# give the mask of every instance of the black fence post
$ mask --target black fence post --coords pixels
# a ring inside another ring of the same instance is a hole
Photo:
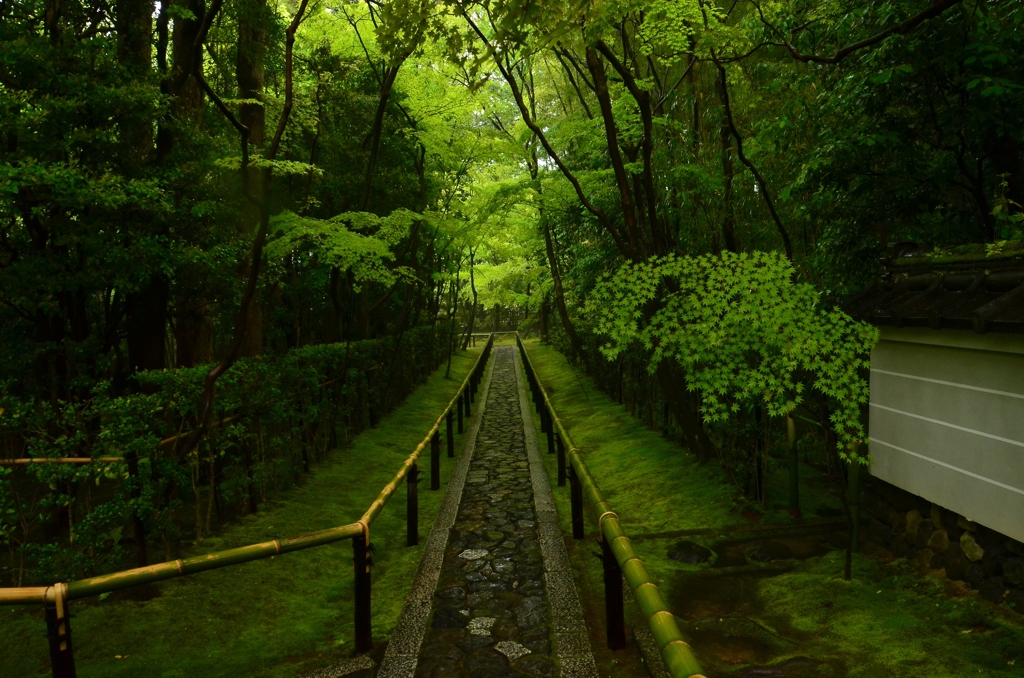
[[[354,601],[355,605],[355,648],[357,655],[369,652],[372,648],[371,607],[371,590],[370,567],[366,536],[360,535],[353,538],[353,555],[355,579],[354,583],[355,591]]]
[[[570,464],[569,469],[571,500],[571,518],[573,534],[573,539],[580,539],[584,538],[583,499],[582,486],[574,468]]]
[[[450,458],[454,458],[455,454],[454,439],[454,426],[453,422],[454,418],[454,412],[450,409],[446,417],[446,428],[447,450],[447,456]]]
[[[440,487],[440,433],[436,429],[431,439],[431,465],[430,469],[431,481],[431,490],[438,490]]]
[[[555,454],[555,442],[554,421],[552,413],[546,410],[547,412],[547,444],[548,454]]]
[[[466,388],[463,394],[463,399],[465,410],[465,416],[468,420],[471,416],[471,399],[469,391],[470,391],[470,384],[467,384]]]
[[[556,437],[558,473],[557,480],[558,487],[564,487],[566,480],[566,462],[565,445],[560,436]]]
[[[409,470],[406,478],[407,486],[407,546],[418,546],[418,464],[414,463]]]
[[[457,402],[457,419],[458,433],[463,435],[464,431],[464,414],[463,395],[459,394]]]
[[[62,583],[54,586],[56,593],[53,601],[47,600],[44,607],[49,645],[52,674],[54,678],[76,678],[76,674],[71,637],[69,610],[65,587]]]
[[[603,534],[601,538],[605,596],[606,616],[607,644],[610,649],[616,650],[626,647],[624,616],[623,591],[622,571]]]

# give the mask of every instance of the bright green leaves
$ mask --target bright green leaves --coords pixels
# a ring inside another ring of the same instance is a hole
[[[877,330],[834,309],[823,309],[813,286],[794,282],[792,264],[779,252],[725,253],[695,257],[665,257],[623,266],[610,278],[599,283],[587,303],[587,313],[594,318],[596,331],[610,340],[601,350],[611,360],[634,342],[651,351],[651,371],[664,359],[673,360],[684,369],[690,389],[701,393],[703,417],[708,421],[723,421],[744,402],[761,402],[772,416],[782,416],[801,403],[808,386],[827,397],[842,455],[867,439],[860,414],[868,399],[868,385],[862,375],[868,365],[871,348],[877,342]]]
[[[676,0],[654,0],[645,4],[646,18],[639,31],[641,46],[646,54],[650,54],[656,49],[667,54],[666,63],[673,63],[689,51],[696,33],[696,27],[704,25],[699,1],[691,0],[682,1]]]
[[[328,220],[300,216],[290,212],[284,212],[272,218],[270,230],[272,238],[264,249],[267,257],[276,268],[287,257],[293,266],[302,261],[313,261],[344,271],[351,270],[356,284],[372,282],[388,285],[394,283],[398,276],[408,274],[405,269],[392,269],[387,265],[394,257],[390,249],[407,237],[414,221],[424,219],[421,215],[402,209],[384,217],[362,212],[345,213]]]

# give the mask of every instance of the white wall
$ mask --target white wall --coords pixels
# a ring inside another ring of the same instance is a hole
[[[1024,335],[981,335],[968,331],[882,328],[881,340],[872,353],[870,410],[871,474],[1015,539],[1024,541]]]

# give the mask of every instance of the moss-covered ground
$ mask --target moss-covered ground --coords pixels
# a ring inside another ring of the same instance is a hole
[[[72,606],[72,630],[79,677],[292,677],[337,662],[353,653],[352,545],[347,541],[157,584],[158,596],[142,602],[117,593],[103,600],[76,601]],[[425,435],[479,356],[479,348],[454,356],[451,376],[445,379],[443,366],[383,421],[317,466],[306,482],[258,511],[189,549],[191,556],[281,537],[296,536],[356,520]],[[404,490],[399,490],[372,527],[373,569],[372,619],[375,643],[380,649],[396,622],[454,464],[442,451],[442,490],[431,493],[427,474],[420,485],[420,547],[406,548]],[[0,676],[13,678],[49,674],[46,632],[41,610],[0,607]],[[425,457],[420,470],[426,473],[430,463]],[[456,450],[461,450],[462,436],[456,436]]]
[[[709,676],[900,676],[930,678],[977,675],[1024,676],[1024,615],[985,602],[959,584],[921,574],[915,563],[855,554],[851,582],[842,579],[846,533],[840,526],[778,539],[799,557],[727,567],[685,565],[668,558],[668,550],[683,538],[723,551],[729,542],[754,543],[758,529],[799,525],[777,502],[785,503],[786,479],[783,469],[769,479],[767,510],[750,505],[716,463],[701,464],[685,449],[645,427],[572,367],[553,348],[527,341],[529,354],[558,412],[657,583]],[[645,675],[634,647],[614,653],[604,649],[603,587],[594,516],[587,512],[587,540],[568,544],[600,669],[607,676]],[[807,520],[839,514],[842,505],[835,492],[811,466],[802,467],[801,497]],[[555,496],[564,532],[570,535],[568,487],[556,488]],[[546,455],[549,477],[554,479],[557,468],[554,455]]]

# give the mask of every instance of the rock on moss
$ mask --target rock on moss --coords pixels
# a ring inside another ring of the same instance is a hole
[[[928,548],[937,553],[944,553],[948,548],[950,544],[946,530],[942,529],[939,529],[932,532],[927,543]]]
[[[1024,588],[1024,558],[1020,557],[1006,559],[1003,565],[1003,575],[1005,579],[1010,585],[1020,588]]]
[[[973,536],[970,532],[964,532],[960,538],[960,546],[967,558],[973,562],[977,562],[983,558],[985,551],[975,540]]]
[[[916,545],[919,526],[922,521],[921,513],[917,509],[909,511],[906,515],[906,534],[908,543]]]
[[[945,564],[946,574],[949,579],[961,581],[965,580],[967,568],[970,563],[958,543],[948,548],[945,554]]]
[[[668,558],[680,562],[693,565],[700,564],[708,561],[714,553],[711,550],[692,541],[681,541],[672,546],[667,553]]]

